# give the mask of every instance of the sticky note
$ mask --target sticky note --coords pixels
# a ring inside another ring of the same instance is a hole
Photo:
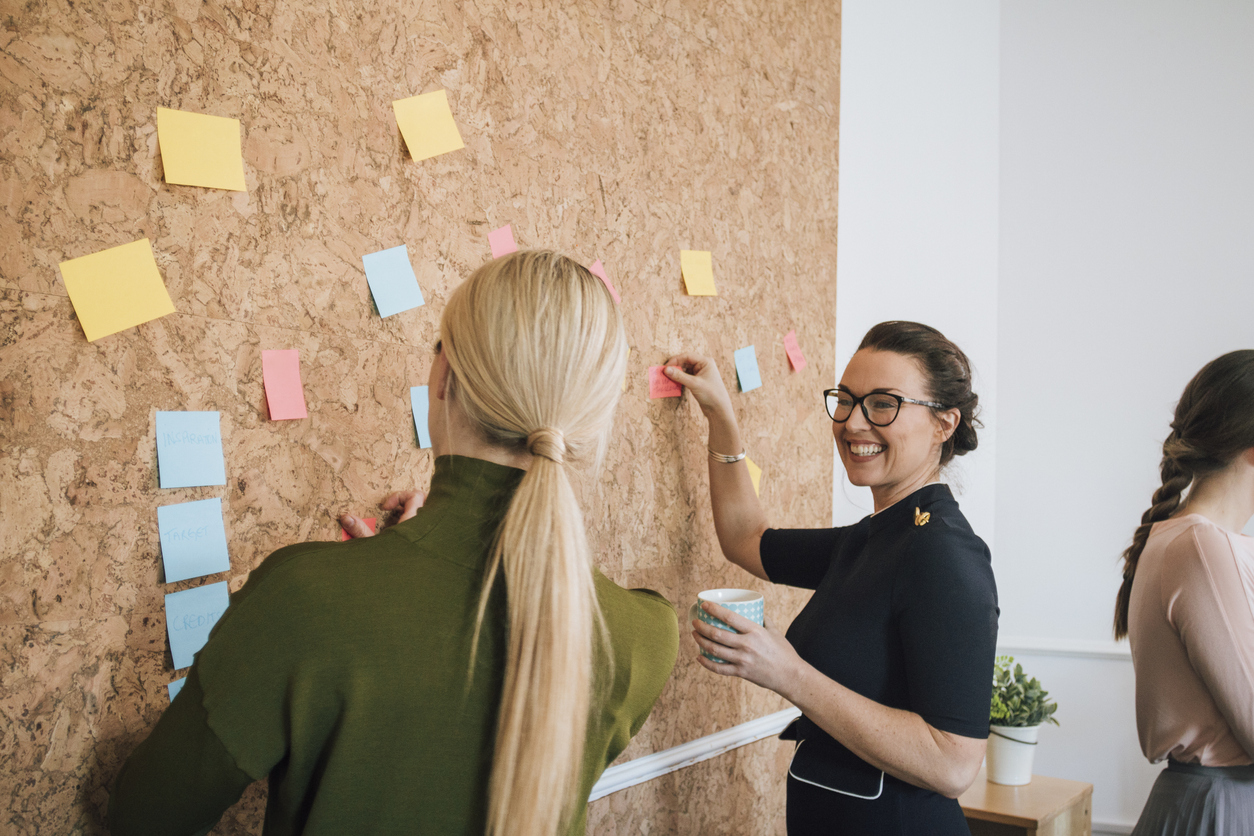
[[[807,363],[797,341],[795,330],[790,330],[784,339],[784,345],[791,365],[794,371],[800,371],[805,368]]]
[[[745,460],[754,490],[756,495],[760,496],[760,481],[762,470],[750,459],[746,456]]]
[[[211,629],[228,607],[229,601],[228,583],[223,581],[165,595],[165,603],[167,630],[175,669],[187,668],[192,664],[194,656],[206,643]]]
[[[428,427],[429,394],[427,386],[411,387],[411,404],[419,448],[430,448],[432,445]]]
[[[601,260],[597,259],[589,269],[593,274],[600,278],[610,292],[616,303],[621,303],[621,297],[609,279],[607,275]]]
[[[649,397],[652,399],[674,397],[682,396],[682,386],[677,382],[666,376],[664,372],[664,366],[651,366],[648,371],[649,375]]]
[[[67,291],[88,341],[93,341],[176,311],[157,267],[149,239],[141,240],[63,262],[59,265]]]
[[[163,412],[156,412],[156,434],[160,487],[164,489],[198,486],[217,486],[226,484],[223,449],[220,428],[220,414],[214,411]]]
[[[681,269],[687,292],[689,296],[716,296],[717,292],[714,281],[712,269],[712,256],[710,251],[694,251],[682,250],[681,255]]]
[[[385,317],[423,305],[424,300],[407,252],[407,244],[361,256],[372,295],[381,317]]]
[[[734,357],[739,383],[742,392],[748,392],[761,386],[761,380],[754,346],[751,345],[734,351]]]
[[[377,532],[377,518],[360,518],[367,526],[371,532]],[[350,534],[341,527],[341,541],[345,541],[352,539]]]
[[[159,506],[157,510],[160,541],[166,584],[230,570],[230,565],[220,497],[203,500]]]
[[[410,154],[416,162],[463,148],[464,143],[452,116],[445,90],[442,89],[421,95],[394,101],[393,106],[398,125]]]
[[[518,247],[513,236],[512,225],[508,224],[488,233],[488,237],[493,259],[518,251]]]
[[[186,677],[184,677],[167,684],[167,688],[169,696],[169,700],[172,702],[177,695],[182,689],[186,681]]]
[[[166,183],[241,191],[246,190],[241,149],[241,128],[239,120],[158,107],[157,112],[157,131]]]
[[[262,350],[263,382],[266,395],[270,420],[305,419],[308,415],[300,374],[299,355],[298,350]]]

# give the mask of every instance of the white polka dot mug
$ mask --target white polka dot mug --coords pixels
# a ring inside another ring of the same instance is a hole
[[[761,593],[742,589],[713,589],[699,592],[696,601],[689,610],[689,619],[700,621],[731,632],[737,632],[724,622],[708,613],[700,606],[702,602],[710,602],[722,606],[760,625],[764,622],[764,598]],[[726,663],[726,661],[702,649],[701,654],[715,663]]]

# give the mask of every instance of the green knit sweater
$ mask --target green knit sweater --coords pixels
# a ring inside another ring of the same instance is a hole
[[[124,766],[109,802],[113,835],[206,833],[253,780],[270,779],[264,834],[482,834],[505,655],[505,596],[502,582],[495,586],[484,623],[473,677],[468,677],[471,639],[486,564],[495,531],[524,472],[476,459],[446,456],[438,458],[428,500],[415,517],[369,538],[342,543],[308,543],[280,549],[264,561],[237,594],[193,664],[184,688]],[[623,589],[596,572],[596,589],[609,631],[612,667],[602,653],[585,751],[581,799],[644,723],[674,665],[679,641],[673,606],[653,591]],[[585,830],[586,805],[581,805],[571,833]]]

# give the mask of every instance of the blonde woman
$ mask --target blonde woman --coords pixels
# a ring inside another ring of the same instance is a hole
[[[520,252],[491,262],[474,273],[448,300],[429,381],[432,403],[429,424],[437,464],[425,505],[410,495],[402,521],[379,535],[342,544],[309,543],[278,550],[251,574],[192,666],[183,690],[123,768],[110,802],[111,833],[193,833],[207,831],[253,780],[270,779],[265,834],[481,834],[531,836],[583,832],[588,794],[599,775],[643,724],[673,667],[678,646],[677,616],[669,603],[651,591],[620,589],[594,569],[580,510],[567,472],[576,462],[597,461],[605,446],[624,371],[626,347],[620,315],[606,287],[585,268],[553,252]]]

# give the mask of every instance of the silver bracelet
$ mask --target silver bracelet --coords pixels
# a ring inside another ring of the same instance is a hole
[[[729,464],[738,462],[746,458],[747,453],[743,450],[739,455],[728,455],[719,453],[707,447],[710,457],[721,463]]]

